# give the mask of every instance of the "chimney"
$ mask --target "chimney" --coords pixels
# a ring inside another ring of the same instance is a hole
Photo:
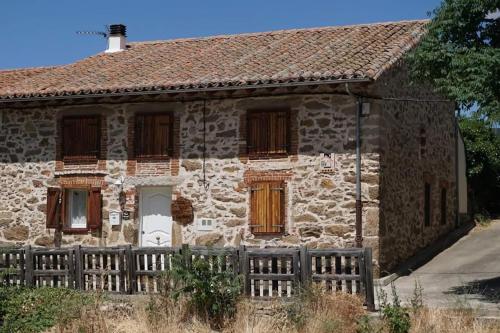
[[[126,26],[122,24],[114,24],[109,26],[109,30],[108,43],[108,47],[105,53],[111,53],[118,52],[122,51],[126,49]]]

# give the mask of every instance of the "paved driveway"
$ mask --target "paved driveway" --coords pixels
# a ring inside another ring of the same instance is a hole
[[[409,275],[398,278],[394,283],[400,297],[404,301],[409,300],[413,294],[416,280],[420,283],[423,289],[424,302],[431,307],[454,307],[460,304],[464,304],[478,310],[484,315],[491,315],[500,316],[500,220],[495,220],[487,227],[477,227],[455,244]],[[392,287],[386,285],[383,289],[389,294]]]

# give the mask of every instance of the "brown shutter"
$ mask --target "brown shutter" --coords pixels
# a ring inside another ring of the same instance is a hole
[[[268,184],[264,183],[256,183],[252,186],[251,193],[251,228],[254,233],[266,233],[266,226],[268,218],[268,211],[267,207],[268,199]]]
[[[101,189],[94,187],[89,190],[88,209],[88,220],[87,224],[89,229],[100,229],[102,222],[101,214],[102,210],[101,195]]]
[[[100,147],[100,118],[97,116],[85,117],[78,117],[64,118],[62,122],[63,132],[63,157],[71,159],[96,159],[99,157]]]
[[[167,156],[171,155],[173,146],[171,142],[170,134],[171,124],[171,116],[163,114],[156,116],[155,127],[155,141],[153,146],[157,147],[156,148],[155,155],[160,156]]]
[[[282,154],[286,154],[288,150],[288,116],[287,112],[278,112],[275,114],[276,118],[275,139],[276,153]]]
[[[59,188],[47,188],[47,201],[46,224],[46,228],[57,228],[60,222],[61,210],[59,199],[60,199],[61,191]]]
[[[258,113],[254,112],[250,112],[248,116],[247,127],[247,146],[249,155],[255,155],[260,151],[259,138],[260,117]]]
[[[83,135],[78,138],[83,142],[83,147],[81,147],[81,154],[83,157],[96,158],[96,160],[99,156],[100,146],[100,121],[99,117],[93,117],[89,118],[82,119],[81,127]]]
[[[268,205],[269,209],[268,213],[270,217],[268,226],[266,231],[270,233],[279,233],[283,231],[284,223],[284,184],[281,182],[273,182],[269,184],[270,188],[269,195],[269,203]]]

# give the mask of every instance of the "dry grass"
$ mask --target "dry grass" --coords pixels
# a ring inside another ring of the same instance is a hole
[[[477,319],[473,311],[465,308],[456,310],[444,309],[433,309],[423,308],[412,316],[412,324],[411,333],[453,333],[457,332],[478,333],[496,333],[500,332],[500,323],[488,322]]]
[[[318,290],[314,290],[303,295],[293,302],[283,302],[261,303],[243,299],[239,302],[236,317],[228,321],[220,332],[227,333],[285,333],[353,333],[358,332],[369,333],[374,332],[389,333],[382,320],[375,317],[366,322],[362,331],[358,323],[363,318],[367,318],[360,298],[346,294],[327,294]],[[163,295],[149,298],[135,298],[126,305],[100,300],[82,312],[82,317],[75,320],[64,327],[56,327],[49,331],[55,333],[85,332],[100,333],[168,333],[174,332],[185,333],[204,333],[215,332],[209,325],[191,315],[191,310],[185,301],[175,302]],[[500,324],[487,323],[476,319],[473,311],[464,308],[459,310],[429,309],[425,307],[411,314],[411,333],[453,333],[457,332],[486,333],[500,332]]]

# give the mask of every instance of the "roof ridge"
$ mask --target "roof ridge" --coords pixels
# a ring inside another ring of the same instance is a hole
[[[0,69],[0,73],[10,73],[26,71],[43,70],[47,69],[45,70],[53,69],[64,66],[65,65],[55,65],[51,66],[44,66],[30,67],[14,68]]]
[[[144,45],[161,44],[182,42],[189,41],[201,41],[217,39],[221,39],[256,36],[273,35],[306,31],[320,31],[342,29],[348,28],[363,27],[401,24],[418,23],[427,23],[431,21],[428,19],[417,19],[413,20],[390,21],[382,22],[365,23],[345,25],[302,28],[285,29],[256,32],[225,34],[215,35],[209,36],[189,37],[160,40],[153,40],[141,41],[127,42],[127,44],[132,46],[137,45]]]

